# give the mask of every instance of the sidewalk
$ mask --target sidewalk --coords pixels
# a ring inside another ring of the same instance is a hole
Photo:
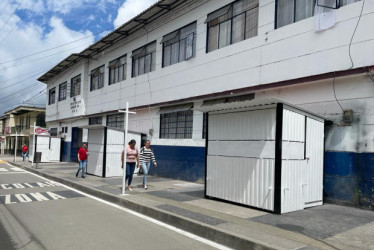
[[[142,189],[142,176],[134,175],[133,186],[134,190],[121,197],[122,178],[101,178],[87,174],[85,179],[75,177],[78,164],[70,163],[46,163],[40,164],[41,168],[36,170],[31,168],[31,163],[23,162],[20,157],[15,164],[11,155],[0,156],[0,159],[45,177],[72,187],[103,199],[120,205],[200,236],[217,242],[235,249],[374,249],[374,212],[347,207],[328,204],[321,206],[283,215],[275,215],[248,208],[208,199],[204,199],[204,185],[181,181],[149,176],[148,181],[148,190]]]

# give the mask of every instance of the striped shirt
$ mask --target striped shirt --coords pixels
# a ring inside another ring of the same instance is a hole
[[[157,164],[156,163],[155,157],[153,152],[151,148],[147,149],[146,147],[144,147],[140,150],[139,159],[141,165],[143,162],[147,163],[151,161],[152,159],[153,164]]]

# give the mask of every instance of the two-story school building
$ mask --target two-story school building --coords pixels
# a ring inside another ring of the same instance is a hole
[[[266,99],[275,99],[321,116],[325,119],[325,143],[323,188],[325,200],[370,208],[374,207],[374,144],[374,22],[374,2],[370,0],[303,1],[291,0],[189,0],[160,0],[143,12],[81,52],[69,56],[38,79],[48,85],[46,121],[49,128],[56,130],[65,137],[63,160],[74,161],[79,144],[87,141],[87,127],[97,125],[122,129],[124,125],[124,114],[117,111],[125,108],[127,101],[136,115],[130,114],[129,130],[145,134],[151,141],[159,166],[151,170],[157,175],[194,181],[204,181],[205,175],[207,120],[206,107],[214,104]]]

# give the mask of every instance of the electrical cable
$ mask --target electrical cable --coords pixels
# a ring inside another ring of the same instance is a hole
[[[12,28],[2,40],[0,40],[0,44],[13,32],[17,25],[17,24],[16,22]],[[32,10],[37,2],[36,0],[32,5],[31,7],[26,10],[25,11],[21,18],[19,19],[23,20],[23,19],[26,15],[26,13]]]
[[[93,37],[100,34],[104,32],[111,31],[113,30],[111,29],[106,29],[94,34],[80,38],[81,39],[74,40],[70,42],[58,45],[54,47],[44,50],[40,51],[30,54],[17,58],[13,59],[8,61],[0,62],[0,65],[3,64],[10,62],[12,62],[21,59],[33,56],[39,54],[59,48],[67,45],[72,44],[85,39]],[[121,26],[120,24],[119,26],[115,27],[115,29]]]
[[[8,0],[8,1],[3,9],[0,14],[0,18],[9,4],[11,0]]]
[[[31,62],[39,61],[40,60],[53,56],[66,52],[72,50],[76,49],[80,47],[87,46],[85,43],[84,45],[82,45],[75,47],[62,51],[52,54],[42,57],[36,59],[21,63],[6,67],[2,68],[0,68],[0,70],[3,70],[16,67],[27,64]]]
[[[361,19],[365,3],[365,0],[363,0],[363,1],[360,14],[357,22],[353,33],[349,44],[349,55],[351,63],[351,67],[348,69],[352,69],[354,67],[354,63],[352,58],[351,51],[352,42],[354,37],[359,24]]]
[[[0,90],[2,90],[6,89],[10,87],[12,87],[21,83],[29,79],[33,78],[38,75],[46,71],[47,70],[43,70],[43,71],[28,77],[22,80],[15,83],[13,83],[4,87],[0,88]]]
[[[336,79],[336,72],[334,72],[333,85],[333,90],[335,99],[338,104],[342,110],[343,112],[344,110],[338,99],[336,95],[335,85]]]
[[[51,68],[51,66],[46,66],[48,67],[44,67],[34,71],[29,72],[24,74],[20,74],[15,77],[11,78],[9,78],[1,82],[0,81],[0,85],[4,83],[18,78],[22,76],[28,75],[36,72],[39,72],[35,75],[48,71],[46,70]]]
[[[17,6],[13,13],[11,14],[7,20],[0,29],[0,33],[4,27],[9,21],[15,13],[24,0],[21,0],[21,1]]]

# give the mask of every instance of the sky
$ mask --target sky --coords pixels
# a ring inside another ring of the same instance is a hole
[[[46,101],[46,85],[35,80],[72,53],[78,53],[96,41],[141,12],[156,2],[158,0],[0,0],[0,117],[4,112],[21,105],[44,106]]]

